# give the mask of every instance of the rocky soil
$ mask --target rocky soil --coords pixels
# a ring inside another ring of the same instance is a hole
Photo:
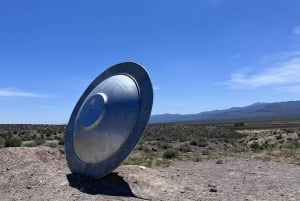
[[[181,161],[173,162],[171,166],[167,168],[159,167],[147,168],[142,166],[128,165],[123,165],[109,175],[103,178],[98,180],[83,176],[71,174],[66,164],[63,153],[59,149],[46,147],[35,147],[4,148],[0,149],[0,200],[273,200],[299,200],[300,196],[300,166],[284,162],[266,161],[248,158],[223,158],[222,161],[211,160],[199,162],[185,162]]]

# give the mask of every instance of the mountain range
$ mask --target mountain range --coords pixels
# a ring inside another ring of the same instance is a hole
[[[300,101],[288,101],[286,102],[264,103],[259,102],[248,106],[242,107],[233,107],[228,109],[220,110],[216,110],[198,113],[196,114],[167,114],[151,115],[149,123],[162,123],[181,122],[204,121],[217,121],[253,119],[260,119],[264,118],[273,119],[278,119],[296,117],[300,117]]]

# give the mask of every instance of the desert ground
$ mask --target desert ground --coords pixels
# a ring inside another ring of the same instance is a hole
[[[63,146],[63,134],[66,126],[32,125],[0,125],[0,132],[0,195],[0,200],[300,200],[300,127],[298,121],[269,121],[264,123],[258,122],[219,123],[164,124],[150,125],[146,128],[143,137],[134,150],[123,164],[112,173],[101,179],[94,179],[86,176],[73,174],[68,169],[65,158]]]

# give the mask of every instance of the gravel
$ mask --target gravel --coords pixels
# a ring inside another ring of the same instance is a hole
[[[59,149],[46,147],[30,147],[4,148],[0,149],[0,200],[200,200],[226,200],[230,201],[239,200],[270,200],[274,201],[279,200],[300,200],[300,166],[284,162],[266,161],[249,158],[222,158],[222,163],[216,164],[217,160],[212,160],[199,162],[183,161],[174,161],[171,167],[166,168],[158,167],[149,168],[141,166],[129,165],[125,165],[121,166],[111,174],[101,179],[95,179],[81,175],[71,174],[68,168],[63,154]]]

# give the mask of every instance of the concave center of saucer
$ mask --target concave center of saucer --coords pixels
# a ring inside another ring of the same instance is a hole
[[[104,110],[105,106],[105,99],[103,94],[99,93],[98,93],[89,98],[85,103],[83,107],[79,116],[79,122],[82,127],[89,127],[96,123],[97,121],[100,117]]]

